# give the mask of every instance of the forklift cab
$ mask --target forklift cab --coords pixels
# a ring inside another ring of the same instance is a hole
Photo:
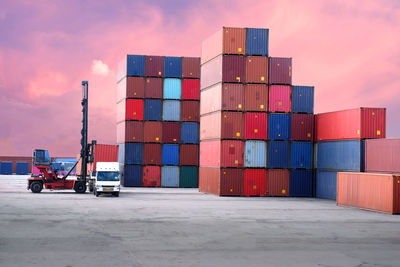
[[[51,162],[49,155],[48,150],[36,149],[33,152],[33,162],[34,166],[50,166]]]

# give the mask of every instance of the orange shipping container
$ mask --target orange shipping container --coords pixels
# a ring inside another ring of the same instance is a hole
[[[118,162],[118,145],[97,144],[96,144],[93,149],[94,160],[93,162],[88,164],[88,168],[91,172],[96,170],[96,162]]]
[[[368,210],[392,214],[400,214],[400,175],[388,174],[364,173],[359,173],[339,172],[337,175],[337,205],[342,206],[350,206]]]
[[[268,82],[268,59],[267,57],[257,56],[249,56],[247,57],[246,58],[246,83],[263,83],[267,84]]]
[[[243,169],[223,169],[217,168],[199,167],[199,190],[200,192],[212,194],[220,196],[241,196],[243,193]]]
[[[268,89],[267,85],[259,84],[247,84],[245,87],[245,110],[248,111],[263,111],[267,112],[268,110]]]

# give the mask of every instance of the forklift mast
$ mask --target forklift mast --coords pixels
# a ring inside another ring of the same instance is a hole
[[[82,101],[81,101],[83,117],[82,121],[81,140],[81,150],[80,155],[82,159],[81,164],[82,164],[81,169],[81,179],[85,184],[86,182],[87,169],[88,155],[89,157],[88,148],[89,148],[87,143],[88,123],[88,81],[82,81]]]

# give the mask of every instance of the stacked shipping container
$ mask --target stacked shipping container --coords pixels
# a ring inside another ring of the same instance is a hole
[[[252,196],[312,196],[312,171],[313,111],[313,87],[292,87],[292,58],[268,58],[268,29],[224,28],[205,41],[202,46],[200,121],[200,191],[219,195]]]
[[[117,142],[119,146],[119,160],[121,164],[123,181],[123,186],[176,187],[198,187],[199,122],[200,58],[129,55],[120,62],[117,89]]]

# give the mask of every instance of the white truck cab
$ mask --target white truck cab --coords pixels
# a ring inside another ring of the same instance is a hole
[[[93,191],[94,195],[97,197],[101,194],[111,194],[118,197],[120,190],[120,184],[119,163],[117,162],[96,162],[96,172],[91,175],[91,179]]]

